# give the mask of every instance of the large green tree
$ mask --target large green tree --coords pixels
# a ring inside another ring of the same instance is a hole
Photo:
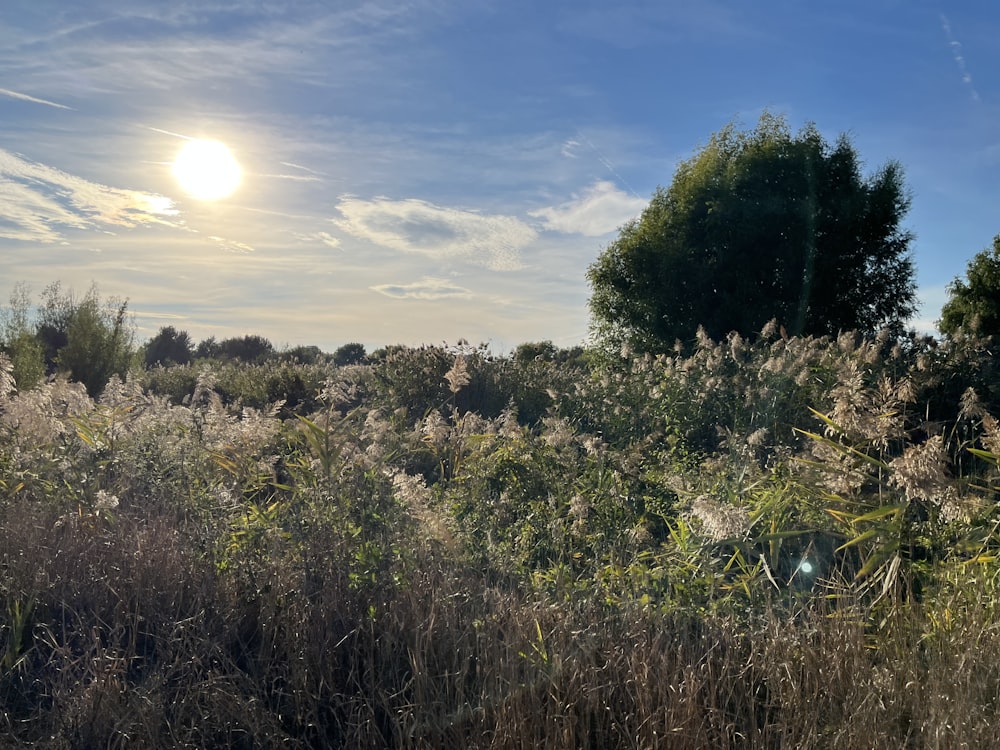
[[[730,123],[693,156],[679,165],[669,188],[659,188],[640,217],[626,224],[587,272],[593,291],[590,303],[595,335],[605,345],[629,344],[641,351],[663,351],[694,336],[700,325],[715,339],[733,331],[752,336],[772,318],[796,334],[834,334],[843,329],[869,333],[886,326],[899,328],[915,310],[914,268],[908,251],[913,236],[900,225],[909,205],[900,165],[891,161],[867,177],[862,174],[860,158],[846,135],[830,146],[812,124],[793,136],[784,119],[765,112],[754,129],[745,132]]]
[[[967,266],[966,279],[956,278],[948,286],[949,297],[942,310],[942,317],[938,325],[941,332],[951,336],[960,329],[992,336],[1000,335],[1000,234],[993,239],[993,247],[985,249],[975,255]]]

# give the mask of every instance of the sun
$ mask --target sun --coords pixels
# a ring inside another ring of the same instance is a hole
[[[222,142],[206,139],[194,139],[185,143],[177,155],[173,164],[173,174],[182,188],[195,199],[210,201],[228,197],[239,187],[242,176],[242,169],[230,150]]]

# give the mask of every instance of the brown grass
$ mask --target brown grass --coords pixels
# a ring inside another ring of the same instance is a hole
[[[919,611],[900,606],[878,630],[819,609],[740,622],[734,618],[669,616],[638,608],[609,610],[592,603],[543,603],[424,552],[424,569],[406,585],[375,598],[360,595],[319,556],[303,567],[277,563],[244,577],[220,573],[185,537],[164,521],[121,518],[111,526],[16,508],[0,527],[4,572],[4,636],[9,647],[14,602],[31,603],[30,628],[0,680],[0,718],[5,746],[68,748],[166,747],[537,748],[755,748],[992,747],[998,715],[1000,640],[996,627],[970,609],[931,636]]]
[[[753,354],[707,342],[687,361],[636,360],[571,387],[570,370],[550,382],[562,392],[533,401],[538,419],[520,425],[511,411],[493,420],[465,407],[487,364],[467,354],[472,381],[453,394],[443,378],[455,355],[435,350],[388,356],[380,371],[329,392],[370,393],[362,406],[330,400],[312,422],[278,421],[267,394],[256,394],[262,411],[226,409],[217,393],[184,408],[125,391],[96,405],[58,380],[0,405],[0,748],[973,748],[994,746],[1000,703],[995,457],[966,455],[968,447],[995,447],[988,414],[949,427],[948,470],[906,463],[932,448],[931,407],[916,408],[870,366],[880,355],[877,345],[775,339]],[[855,541],[841,573],[851,579],[863,560],[893,560],[859,585],[843,584],[832,599],[801,581],[781,589],[805,551],[817,552],[822,535]],[[686,502],[711,496],[710,510],[767,511],[753,533],[812,530],[808,547],[796,538],[743,540],[740,547],[709,539],[704,519],[684,525]],[[809,438],[834,454],[800,466],[789,459],[803,448],[801,435],[782,438],[810,404],[826,415],[834,406],[813,400],[841,384],[852,432]],[[844,455],[868,469],[854,471],[833,516],[825,495]],[[976,519],[936,517],[945,489],[976,501]],[[871,516],[869,509],[897,501],[914,502],[914,513]],[[768,576],[752,568],[768,555]]]

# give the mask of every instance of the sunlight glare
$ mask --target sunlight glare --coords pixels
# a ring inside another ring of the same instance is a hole
[[[196,199],[210,201],[227,197],[235,191],[241,182],[242,169],[228,148],[219,141],[203,139],[194,139],[187,142],[178,153],[173,165],[173,173],[181,187],[190,195]]]

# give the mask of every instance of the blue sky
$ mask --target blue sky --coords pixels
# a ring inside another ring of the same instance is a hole
[[[103,295],[128,297],[142,339],[170,324],[199,339],[260,333],[279,345],[314,344],[328,350],[353,340],[374,347],[389,343],[491,342],[495,351],[509,351],[520,342],[547,339],[565,347],[584,341],[588,327],[586,270],[623,222],[640,212],[658,185],[669,185],[676,165],[733,118],[751,127],[764,108],[785,115],[794,129],[812,120],[830,141],[846,131],[871,172],[891,158],[901,162],[914,200],[908,216],[923,306],[914,326],[930,331],[945,298],[944,288],[1000,230],[1000,8],[992,2],[931,3],[915,0],[808,2],[525,0],[300,1],[20,0],[0,6],[0,274],[3,297],[20,280],[37,293],[55,279],[83,293],[94,281]],[[192,137],[227,143],[245,172],[239,191],[220,201],[198,201],[179,188],[170,168],[179,149]]]

